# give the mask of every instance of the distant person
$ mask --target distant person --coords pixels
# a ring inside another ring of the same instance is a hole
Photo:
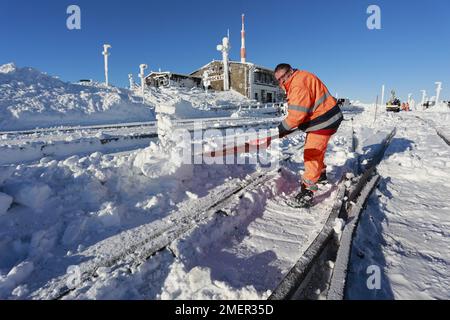
[[[281,138],[298,129],[307,133],[304,151],[304,161],[305,171],[301,183],[301,191],[295,198],[295,203],[300,207],[310,207],[312,204],[314,193],[318,191],[318,183],[327,182],[326,167],[324,160],[327,146],[331,136],[335,134],[343,120],[343,116],[335,98],[329,92],[327,88],[318,77],[306,71],[294,69],[288,64],[283,63],[278,65],[275,69],[275,77],[279,84],[285,91],[287,95],[288,105],[288,115],[284,121],[278,127]]]

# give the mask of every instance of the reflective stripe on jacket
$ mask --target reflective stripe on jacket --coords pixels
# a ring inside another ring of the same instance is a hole
[[[284,121],[280,124],[280,131],[291,131],[297,128],[306,132],[312,132],[322,130],[337,130],[343,119],[343,116],[335,98],[329,92],[327,88],[318,77],[308,72],[296,70],[291,77],[284,85],[287,93],[288,105],[288,115]]]

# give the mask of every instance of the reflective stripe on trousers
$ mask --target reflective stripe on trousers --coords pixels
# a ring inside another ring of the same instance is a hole
[[[317,190],[316,184],[320,177],[323,169],[326,168],[324,161],[325,156],[327,148],[331,135],[327,135],[314,133],[308,133],[306,139],[304,153],[304,160],[305,172],[302,179],[303,182],[307,188],[313,191]]]

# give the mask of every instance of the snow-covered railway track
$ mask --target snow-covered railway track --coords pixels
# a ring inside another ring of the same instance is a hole
[[[415,117],[420,120],[424,123],[431,127],[435,130],[437,134],[446,144],[450,146],[450,137],[449,137],[432,123],[431,121],[427,120],[424,119],[418,116]]]
[[[209,193],[206,197],[183,203],[174,211],[162,219],[121,233],[100,242],[79,253],[83,261],[68,273],[51,280],[30,295],[34,299],[51,299],[74,298],[95,284],[98,276],[105,267],[112,272],[116,270],[130,270],[130,276],[137,269],[155,256],[159,257],[163,249],[167,254],[167,249],[172,252],[179,240],[189,239],[191,233],[199,231],[206,234],[222,223],[231,228],[235,223],[239,223],[240,218],[230,220],[222,215],[228,215],[230,209],[236,211],[236,205],[252,193],[266,192],[264,187],[280,179],[280,171],[274,169],[254,173],[239,184],[231,183],[220,186]],[[311,279],[317,280],[317,269],[324,254],[335,253],[333,224],[337,216],[342,217],[348,203],[353,203],[352,198],[345,202],[343,198],[347,188],[344,180],[332,192],[333,197],[316,208],[322,213],[305,218],[306,225],[296,231],[293,229],[286,234],[276,232],[276,225],[267,227],[274,230],[273,236],[278,237],[278,242],[289,241],[285,244],[300,251],[296,257],[302,256],[303,272],[292,275],[292,270],[289,274],[294,281],[287,281],[296,285],[277,297],[275,296],[280,290],[276,289],[272,297],[284,299],[300,297],[305,297],[305,293],[298,289],[298,279],[302,279],[305,290],[311,287]],[[259,224],[269,222],[271,218],[280,219],[279,214],[283,214],[283,218],[294,221],[295,215],[284,206],[280,207],[280,196],[274,193],[266,204],[268,220],[256,221],[254,228]],[[290,153],[283,160],[288,161],[304,146],[298,145],[290,148]],[[282,278],[269,280],[267,289],[273,290],[279,283]],[[309,228],[307,224],[318,218],[309,235],[301,233]],[[261,234],[262,238],[256,241],[266,241],[265,235]],[[364,192],[364,187],[362,192],[353,192],[356,197]],[[339,179],[343,174],[338,172],[335,178]],[[259,237],[255,232],[255,240]],[[294,263],[286,265],[290,268]],[[178,252],[173,251],[175,257]]]
[[[0,150],[4,155],[0,160],[0,165],[4,165],[33,162],[45,157],[53,157],[61,159],[76,155],[83,156],[94,152],[111,153],[134,150],[148,146],[150,142],[158,139],[156,123],[138,123],[127,125],[82,127],[47,129],[18,132],[0,132],[0,136],[5,136],[0,141]],[[246,118],[242,119],[218,118],[216,119],[206,119],[202,123],[203,130],[209,129],[222,130],[237,128],[253,128],[266,127],[273,124],[276,120]],[[203,121],[203,119],[179,120],[175,122],[177,127],[193,131],[195,121]]]
[[[73,133],[82,131],[91,132],[96,132],[108,130],[129,129],[133,129],[156,128],[157,124],[157,121],[150,121],[146,122],[139,122],[103,125],[81,126],[72,126],[48,128],[41,128],[30,130],[6,131],[0,131],[0,135],[23,136],[42,134],[54,134]],[[235,119],[228,117],[220,117],[218,118],[210,118],[188,119],[174,120],[174,123],[179,126],[188,126],[198,122],[202,122],[206,125],[210,123],[213,127],[219,125],[232,122],[238,125],[247,123],[256,122],[260,124],[267,121],[269,118],[261,120],[261,118],[239,118]]]
[[[327,220],[320,232],[302,256],[269,298],[271,300],[306,299],[317,298],[316,290],[320,290],[320,297],[332,300],[343,299],[346,285],[347,270],[349,262],[352,242],[361,214],[370,195],[377,185],[380,177],[376,172],[376,167],[381,161],[396,132],[396,127],[391,132],[381,143],[382,147],[373,157],[362,174],[352,181],[352,186],[347,190],[345,180],[340,184],[334,205],[331,210]],[[344,230],[335,230],[335,222],[337,218],[343,219],[346,223]]]
[[[436,129],[438,136],[440,136],[446,144],[450,146],[450,138],[449,138],[443,133],[438,129]]]
[[[130,268],[140,265],[148,259],[197,226],[200,222],[209,218],[216,214],[226,213],[227,206],[235,199],[239,199],[247,192],[263,185],[278,174],[279,169],[267,169],[269,170],[255,172],[239,184],[233,184],[213,190],[208,196],[196,200],[194,205],[191,201],[181,205],[177,210],[161,220],[126,231],[102,241],[79,254],[86,257],[95,257],[75,266],[74,273],[69,273],[49,281],[46,285],[31,294],[32,299],[61,299],[74,290],[81,288],[88,282],[96,277],[96,271],[103,267],[113,269],[125,266]],[[283,162],[289,161],[294,154],[303,148],[302,144],[290,148],[288,153],[282,158]]]

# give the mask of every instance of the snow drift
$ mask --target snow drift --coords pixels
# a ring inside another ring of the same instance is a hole
[[[107,88],[99,84],[89,86],[67,83],[32,68],[19,68],[11,63],[0,66],[0,130],[16,130],[33,129],[39,127],[46,127],[66,125],[84,125],[154,120],[154,112],[150,106],[142,104],[139,97],[128,90],[111,87]]]

